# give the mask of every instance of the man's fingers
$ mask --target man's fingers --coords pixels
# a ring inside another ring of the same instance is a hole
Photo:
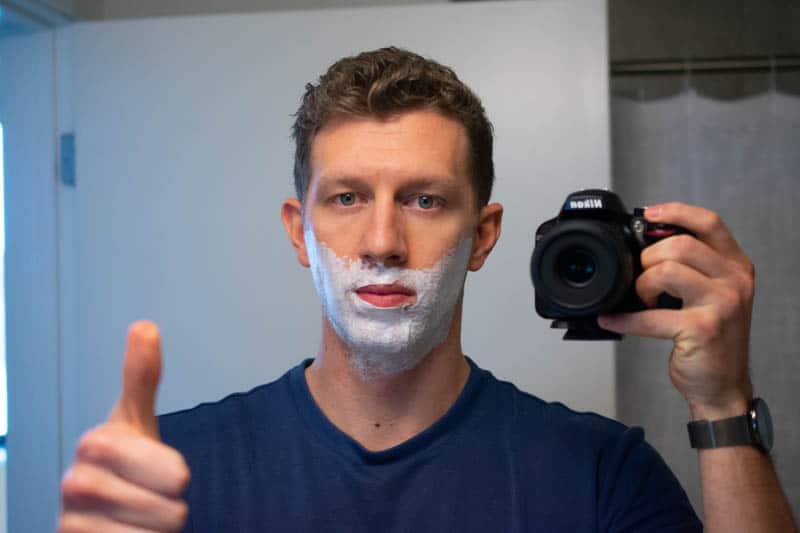
[[[711,278],[723,277],[731,274],[731,264],[725,257],[705,243],[689,235],[683,234],[664,239],[646,247],[641,254],[642,267],[646,270],[664,261],[675,261],[689,266]]]
[[[101,513],[89,513],[77,511],[66,511],[62,513],[58,526],[58,533],[81,533],[92,532],[115,533],[159,533],[150,529],[146,529],[119,523],[112,520]]]
[[[679,262],[667,260],[659,263],[643,272],[636,280],[635,284],[637,293],[647,307],[655,307],[659,295],[665,292],[682,300],[684,308],[691,305],[709,303],[713,295],[709,291],[714,281],[696,270]]]
[[[67,472],[62,482],[62,487],[65,510],[72,512],[80,512],[88,516],[98,513],[114,522],[156,531],[179,531],[187,519],[188,507],[182,500],[166,497],[145,489],[118,477],[108,470],[86,462],[78,462]]]
[[[179,498],[189,483],[190,472],[183,457],[174,449],[145,435],[141,435],[121,425],[105,424],[84,434],[78,444],[76,455],[78,462],[87,462],[109,470],[125,480],[168,497]]]
[[[155,413],[155,400],[161,372],[161,358],[160,335],[157,325],[148,321],[140,321],[132,324],[129,328],[123,370],[123,381],[122,392],[109,418],[110,422],[124,424],[153,438],[158,438],[158,429]]]
[[[597,321],[599,326],[610,331],[624,334],[664,339],[672,339],[678,342],[688,342],[680,352],[685,355],[694,354],[694,348],[709,342],[718,337],[723,318],[709,306],[702,306],[684,310],[658,309],[641,311],[632,313],[622,313],[610,315],[601,315]]]
[[[740,257],[746,259],[741,249],[727,226],[716,212],[703,208],[678,202],[671,202],[648,207],[645,212],[646,219],[651,222],[674,224],[684,227],[710,246],[722,254],[729,257]]]
[[[602,328],[622,334],[652,337],[662,339],[672,339],[682,330],[682,311],[659,309],[657,310],[650,310],[633,313],[623,313],[611,315],[601,315],[598,319],[598,325]]]

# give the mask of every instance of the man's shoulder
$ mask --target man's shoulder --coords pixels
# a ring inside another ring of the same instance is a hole
[[[528,392],[521,390],[513,383],[494,378],[498,394],[498,408],[508,413],[508,419],[514,431],[521,438],[529,442],[534,441],[560,448],[582,448],[595,451],[624,438],[642,441],[644,436],[641,428],[631,428],[620,422],[598,413],[577,411],[558,401],[546,401]]]
[[[551,502],[553,508],[560,506],[595,507],[602,530],[613,529],[615,524],[622,530],[636,530],[644,528],[649,531],[670,530],[696,531],[702,528],[676,478],[656,450],[646,442],[642,428],[632,427],[597,413],[576,411],[558,402],[548,402],[520,390],[511,383],[495,380],[496,404],[492,410],[505,425],[498,433],[510,435],[507,446],[512,456],[518,479],[524,480],[526,494],[534,495],[541,502]]]

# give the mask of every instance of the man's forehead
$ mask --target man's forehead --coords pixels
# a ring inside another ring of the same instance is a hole
[[[469,169],[469,145],[465,128],[459,123],[433,111],[407,112],[390,119],[355,117],[349,120],[340,118],[320,130],[313,140],[310,159],[312,180],[323,182],[350,180],[355,178],[384,177],[406,180],[428,181],[432,183],[451,182],[462,182]]]

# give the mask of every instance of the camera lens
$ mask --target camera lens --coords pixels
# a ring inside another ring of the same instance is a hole
[[[575,287],[582,287],[588,284],[594,277],[597,269],[595,259],[591,253],[584,249],[580,248],[564,250],[558,257],[556,261],[556,266],[558,274],[566,284]]]
[[[551,318],[568,318],[592,316],[616,308],[625,296],[632,285],[634,277],[634,259],[620,226],[600,220],[574,219],[561,222],[547,232],[537,241],[531,261],[531,273],[536,292],[537,311],[543,308]]]

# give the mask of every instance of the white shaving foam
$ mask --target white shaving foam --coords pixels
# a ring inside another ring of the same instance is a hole
[[[413,368],[446,339],[464,283],[472,247],[472,237],[462,237],[456,246],[430,268],[418,270],[366,263],[339,257],[323,243],[317,241],[312,230],[307,229],[304,234],[314,284],[322,302],[323,310],[337,335],[349,347],[352,365],[362,376],[369,377],[394,375]],[[375,306],[361,299],[356,293],[356,289],[369,285],[398,283],[415,291],[416,299],[412,304],[388,308]]]

